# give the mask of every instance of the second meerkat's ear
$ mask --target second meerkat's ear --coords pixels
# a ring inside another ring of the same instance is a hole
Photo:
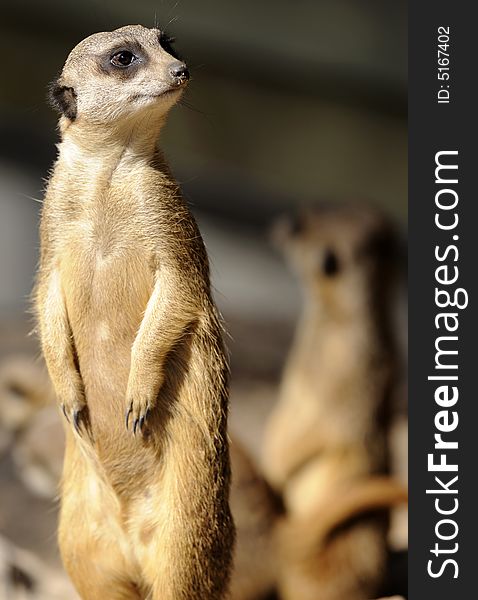
[[[52,82],[49,88],[48,95],[48,99],[51,106],[56,110],[72,121],[77,117],[77,97],[74,88],[62,85],[58,79]]]

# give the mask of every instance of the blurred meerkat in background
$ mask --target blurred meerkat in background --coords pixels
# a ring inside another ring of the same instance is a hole
[[[307,511],[308,505],[329,494],[331,488],[358,476],[376,473],[387,473],[389,468],[388,433],[390,418],[390,398],[396,376],[398,359],[394,338],[391,310],[392,298],[397,277],[397,239],[394,227],[381,213],[363,206],[316,210],[292,221],[281,221],[275,228],[274,237],[299,279],[304,297],[304,306],[284,371],[279,398],[266,426],[262,455],[265,473],[275,488],[283,491],[287,508],[298,514]]]
[[[264,472],[273,487],[282,494],[288,514],[304,522],[304,532],[308,531],[311,516],[315,514],[320,523],[320,505],[326,510],[352,491],[357,484],[371,476],[388,474],[390,465],[389,447],[390,401],[397,375],[399,359],[393,328],[392,309],[397,281],[399,246],[396,230],[385,216],[372,208],[357,206],[315,210],[305,213],[294,220],[282,220],[275,228],[274,237],[300,282],[304,297],[304,306],[285,368],[278,401],[266,425],[262,455]],[[330,550],[320,572],[316,562],[305,561],[301,569],[316,570],[310,588],[300,598],[360,599],[372,597],[379,585],[386,567],[388,522],[386,510],[378,515],[365,514],[340,528],[330,540]],[[326,593],[322,585],[331,569],[337,569],[342,578],[335,592]],[[287,598],[294,598],[294,577],[284,585],[290,589]]]

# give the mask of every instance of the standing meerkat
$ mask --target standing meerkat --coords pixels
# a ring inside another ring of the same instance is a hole
[[[302,526],[304,533],[297,543],[303,545],[306,532],[315,536],[311,522],[315,519],[319,527],[326,513],[369,479],[389,472],[389,449],[388,445],[390,398],[395,380],[398,360],[394,340],[391,310],[396,273],[398,243],[395,229],[387,219],[376,210],[360,206],[312,211],[292,222],[283,222],[276,227],[276,239],[300,281],[304,294],[304,307],[285,369],[278,401],[266,426],[262,455],[265,474],[274,487],[283,494],[286,510]],[[307,592],[304,587],[303,599],[358,600],[369,598],[375,593],[384,575],[387,557],[388,512],[382,508],[377,514],[365,514],[344,525],[331,538],[321,568],[311,554],[295,573],[289,570],[283,583],[287,598],[294,598],[302,575],[315,573]],[[332,564],[342,574],[334,580],[330,577]],[[368,502],[373,506],[374,485]]]
[[[285,368],[278,401],[266,426],[262,453],[265,473],[274,486],[284,492],[287,508],[297,514],[308,510],[308,503],[316,505],[319,498],[330,495],[330,489],[361,475],[389,473],[388,433],[391,391],[395,382],[398,361],[393,332],[392,296],[396,279],[397,234],[391,223],[376,210],[364,206],[343,207],[308,212],[293,222],[281,221],[273,234],[302,285],[304,306]]]
[[[66,445],[61,492],[59,543],[64,565],[83,599],[215,600],[226,597],[234,535],[228,500],[230,473],[227,437],[228,368],[223,346],[220,320],[211,295],[207,254],[198,228],[155,145],[169,109],[177,102],[189,77],[186,65],[177,57],[167,36],[160,30],[131,25],[111,32],[96,33],[79,43],[69,55],[60,76],[51,89],[51,99],[61,113],[59,153],[46,192],[41,221],[41,255],[35,295],[41,345],[56,395],[65,417]]]

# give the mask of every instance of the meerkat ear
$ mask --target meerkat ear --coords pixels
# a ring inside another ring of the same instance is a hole
[[[77,98],[75,90],[71,87],[61,85],[57,79],[49,87],[48,97],[50,105],[56,110],[72,121],[77,117]]]

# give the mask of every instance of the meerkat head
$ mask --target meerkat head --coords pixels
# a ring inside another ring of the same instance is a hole
[[[274,241],[280,248],[292,269],[297,275],[308,298],[319,302],[322,307],[336,315],[351,315],[364,308],[364,300],[368,305],[383,301],[384,294],[390,287],[390,281],[395,279],[399,253],[398,234],[392,222],[378,210],[364,205],[330,207],[306,211],[292,218],[284,218],[277,222],[273,232]]]
[[[123,27],[114,31],[93,34],[78,44],[70,53],[59,77],[50,87],[50,101],[66,120],[103,125],[152,114],[163,115],[176,103],[189,78],[189,72],[184,62],[180,59],[171,45],[174,40],[158,29],[148,29],[137,25]]]

